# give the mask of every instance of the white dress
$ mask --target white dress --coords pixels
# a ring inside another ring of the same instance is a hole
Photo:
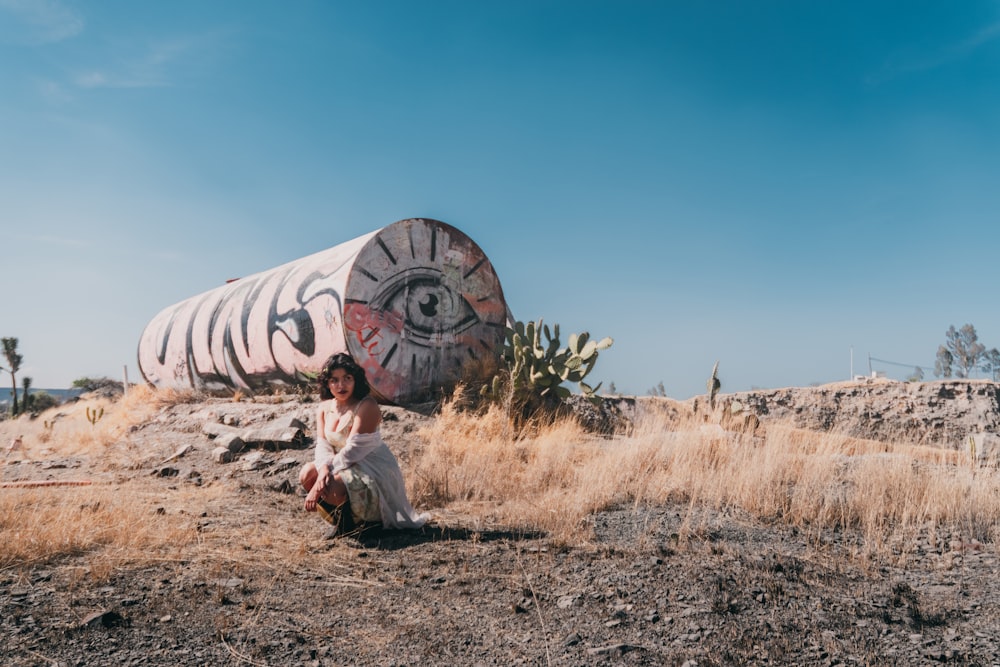
[[[331,475],[339,473],[347,488],[353,514],[359,521],[379,521],[387,528],[420,528],[430,519],[429,513],[417,513],[407,498],[403,477],[397,461],[377,430],[373,433],[346,435],[353,421],[353,412],[347,420],[341,419],[346,424],[336,431],[337,414],[327,410],[325,421],[325,438],[317,441],[315,456],[316,466],[328,465]]]

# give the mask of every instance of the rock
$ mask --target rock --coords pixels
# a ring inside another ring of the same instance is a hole
[[[557,607],[561,609],[566,609],[581,604],[581,599],[579,595],[567,595],[558,599],[557,603]]]
[[[624,643],[615,644],[591,648],[587,650],[587,654],[594,656],[619,656],[634,650],[641,648],[640,647]]]
[[[563,641],[563,646],[567,647],[577,645],[582,641],[582,637],[576,632],[571,632]]]
[[[284,494],[291,494],[295,492],[295,487],[289,480],[285,479],[270,485],[271,490]]]
[[[99,627],[110,628],[125,625],[126,621],[121,615],[116,612],[109,610],[101,610],[89,614],[80,621],[78,627],[83,628],[94,628]]]
[[[220,434],[216,439],[216,443],[219,447],[223,447],[233,454],[237,454],[245,448],[245,442],[237,432]]]
[[[304,432],[307,428],[303,422],[297,418],[292,416],[285,416],[277,419],[270,423],[269,427],[285,429],[297,429]]]
[[[306,439],[302,428],[277,425],[254,429],[247,429],[242,432],[242,437],[247,446],[272,446],[279,449],[284,448],[299,448],[304,447]]]
[[[233,453],[226,447],[219,446],[212,450],[212,460],[216,463],[221,464],[230,463],[233,459]]]
[[[216,422],[206,422],[202,425],[201,432],[210,438],[211,440],[226,434],[240,434],[240,430],[231,426],[227,426]]]
[[[161,462],[161,466],[165,464],[178,459],[182,457],[194,449],[193,445],[189,444],[185,444],[179,448],[168,458]]]
[[[266,460],[264,452],[255,452],[251,454],[243,457],[243,470],[250,471],[260,470],[267,467],[270,463]]]

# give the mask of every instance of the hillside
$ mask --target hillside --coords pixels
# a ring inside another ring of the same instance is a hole
[[[586,448],[612,453],[606,475],[635,462],[642,474],[623,484],[679,484],[659,500],[637,486],[581,512],[579,524],[563,532],[543,477],[529,477],[508,497],[456,496],[469,462],[455,459],[445,474],[451,500],[433,494],[428,461],[435,439],[476,423],[399,408],[385,408],[384,432],[415,491],[415,503],[435,514],[436,523],[418,532],[373,532],[356,539],[325,540],[323,523],[302,511],[296,469],[312,456],[308,441],[315,404],[306,396],[278,396],[239,401],[188,396],[119,399],[86,398],[38,418],[0,421],[0,443],[22,434],[25,447],[6,454],[3,482],[89,482],[89,486],[0,487],[0,525],[7,546],[0,553],[0,643],[5,664],[283,665],[622,664],[671,665],[995,664],[1000,658],[997,540],[1000,512],[983,503],[974,521],[925,518],[901,532],[876,517],[875,532],[861,519],[829,524],[718,501],[681,483],[693,468],[674,465],[668,477],[660,477],[644,443],[694,443],[695,464],[722,475],[726,456],[773,459],[776,446],[817,450],[847,443],[828,464],[840,472],[864,467],[918,479],[970,471],[961,451],[967,433],[996,428],[996,385],[979,382],[906,384],[870,382],[722,395],[717,412],[706,411],[705,400],[634,398],[607,400],[599,411],[578,410],[593,424],[617,424],[630,435],[573,438],[546,470],[587,470],[578,455]],[[211,431],[292,424],[294,418],[305,424],[302,441],[246,448],[230,463],[216,463]],[[982,466],[969,478],[996,491],[996,470]],[[523,443],[511,443],[512,460],[535,460]],[[466,458],[492,440],[464,437]],[[926,451],[951,452],[952,462],[927,463]],[[920,500],[903,499],[898,506],[921,517]],[[851,494],[839,481],[824,494]],[[100,405],[108,411],[101,421],[87,422]],[[573,475],[558,483],[569,492]]]

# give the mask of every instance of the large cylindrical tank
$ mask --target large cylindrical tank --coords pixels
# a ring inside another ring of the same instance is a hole
[[[334,247],[278,267],[240,279],[167,308],[153,318],[142,333],[138,348],[138,363],[145,380],[158,387],[263,390],[275,385],[301,385],[321,370],[324,362],[335,352],[349,352],[366,371],[371,386],[380,399],[400,404],[424,399],[458,377],[466,363],[494,355],[502,342],[508,313],[499,280],[483,251],[468,236],[443,222],[420,218],[403,220]]]

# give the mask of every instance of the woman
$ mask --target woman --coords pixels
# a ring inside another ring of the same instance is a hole
[[[304,504],[306,511],[317,511],[341,533],[372,523],[380,523],[387,528],[418,528],[429,519],[428,513],[418,514],[407,499],[404,482],[397,460],[381,438],[378,429],[381,419],[381,410],[372,396],[364,371],[350,355],[341,353],[331,356],[317,379],[322,402],[317,409],[317,434],[314,461],[305,465],[300,473],[300,483],[308,492]]]

